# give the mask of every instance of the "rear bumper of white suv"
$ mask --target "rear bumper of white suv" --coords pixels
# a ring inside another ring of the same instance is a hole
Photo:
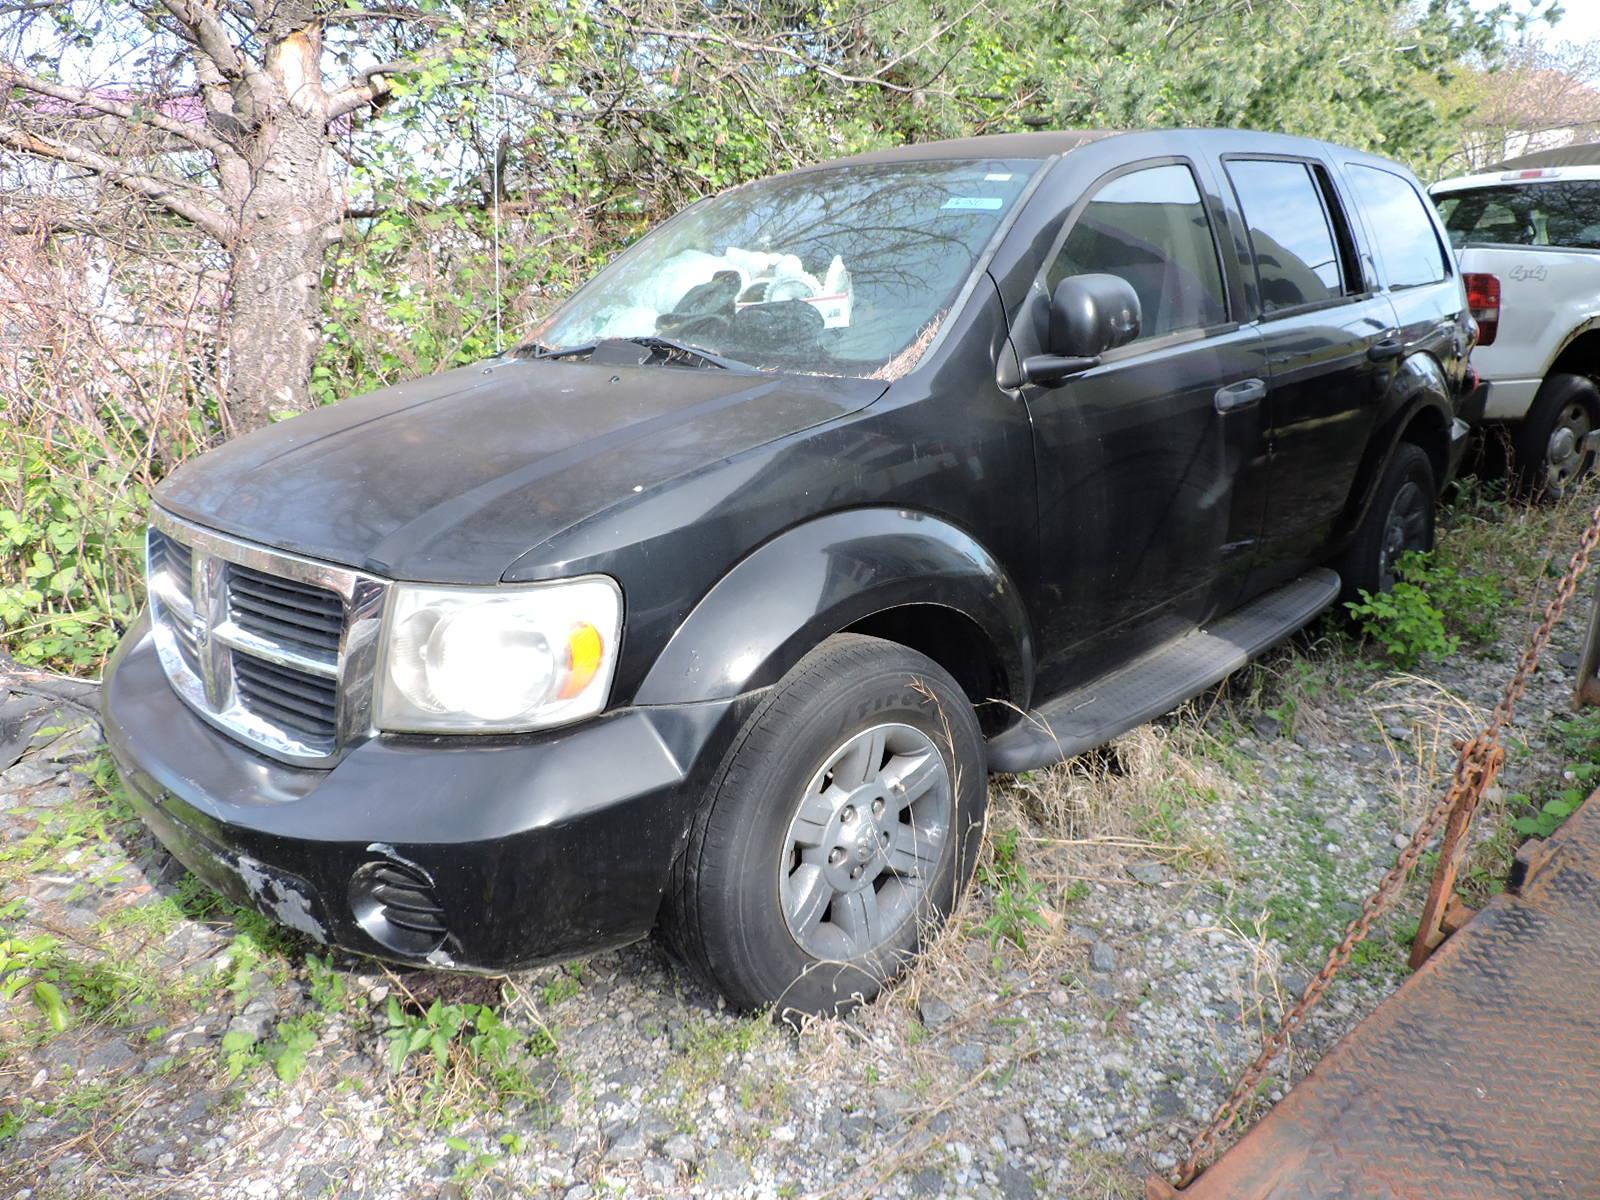
[[[1486,396],[1483,415],[1486,420],[1519,420],[1525,416],[1542,381],[1538,378],[1528,379],[1493,379],[1485,381]]]

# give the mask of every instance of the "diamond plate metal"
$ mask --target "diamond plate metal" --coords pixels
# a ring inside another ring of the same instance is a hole
[[[1180,1194],[1198,1200],[1311,1200],[1315,1198],[1403,1200],[1539,1200],[1600,1196],[1600,796],[1597,791],[1534,856],[1519,892],[1499,895],[1450,939],[1388,1000],[1356,1027],[1247,1135]]]

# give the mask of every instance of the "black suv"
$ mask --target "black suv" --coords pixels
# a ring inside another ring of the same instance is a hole
[[[490,972],[631,941],[661,924],[684,959],[737,1005],[824,1012],[872,997],[953,904],[974,866],[991,771],[1023,772],[1081,752],[1192,697],[1354,590],[1387,587],[1399,552],[1431,545],[1435,498],[1464,445],[1457,403],[1475,330],[1437,218],[1408,171],[1383,159],[1313,141],[1246,131],[1014,134],[907,147],[799,170],[701,201],[643,238],[574,296],[516,353],[342,403],[240,439],[181,468],[158,491],[148,541],[150,607],[117,651],[105,690],[106,731],[145,821],[196,875],[317,940],[404,962]]]

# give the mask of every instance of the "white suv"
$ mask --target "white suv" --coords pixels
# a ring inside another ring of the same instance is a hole
[[[1523,165],[1559,155],[1532,156],[1493,172],[1444,180],[1430,188],[1456,251],[1481,337],[1470,362],[1483,381],[1477,397],[1485,422],[1504,423],[1517,481],[1528,491],[1558,496],[1569,482],[1592,470],[1600,447],[1600,215],[1600,144],[1559,151],[1560,160],[1593,165]]]

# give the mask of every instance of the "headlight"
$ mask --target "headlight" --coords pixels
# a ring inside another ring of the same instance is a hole
[[[557,583],[474,588],[398,584],[393,595],[375,713],[376,726],[389,731],[470,732],[535,729],[573,721],[600,711],[606,702],[614,668],[622,616],[622,596],[614,580],[592,576]]]

